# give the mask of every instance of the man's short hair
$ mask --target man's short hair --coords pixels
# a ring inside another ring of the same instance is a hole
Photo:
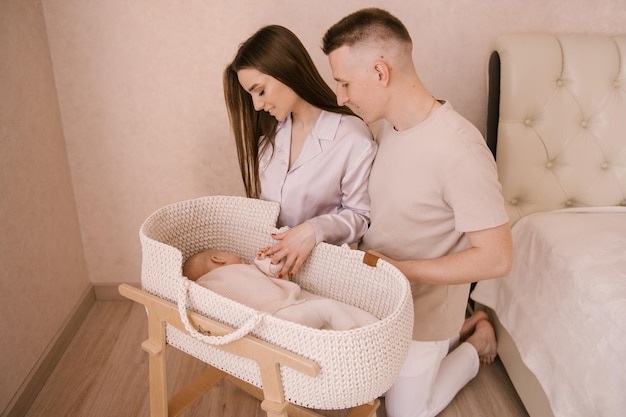
[[[343,46],[353,46],[363,41],[370,40],[396,40],[404,43],[413,44],[408,31],[402,22],[397,18],[385,10],[378,8],[367,8],[355,12],[345,17],[331,27],[326,33],[323,38],[322,50],[326,55]]]

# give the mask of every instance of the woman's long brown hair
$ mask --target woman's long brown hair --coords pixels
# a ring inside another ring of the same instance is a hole
[[[322,78],[305,48],[295,34],[282,26],[273,25],[262,28],[241,44],[233,61],[225,69],[223,79],[225,99],[232,130],[235,138],[240,169],[247,197],[258,198],[261,192],[259,176],[259,150],[264,150],[269,146],[273,149],[275,136],[278,123],[276,119],[264,111],[255,111],[251,95],[239,84],[237,71],[247,68],[253,68],[276,79],[289,87],[301,98],[315,107],[332,112],[353,115],[346,106],[338,106],[335,94]]]

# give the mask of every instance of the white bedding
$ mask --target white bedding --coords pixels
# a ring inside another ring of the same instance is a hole
[[[568,209],[530,215],[519,220],[513,227],[515,258],[511,274],[505,278],[479,282],[472,294],[474,300],[492,308],[515,342],[525,364],[537,377],[549,399],[555,416],[626,416],[626,207],[607,207],[590,209]]]

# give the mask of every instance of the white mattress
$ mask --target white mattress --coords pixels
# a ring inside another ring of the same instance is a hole
[[[492,308],[517,345],[524,363],[537,377],[550,401],[555,416],[625,416],[626,408],[626,207],[607,207],[590,209],[568,209],[530,215],[519,220],[513,227],[515,258],[512,272],[508,277],[480,282],[472,294],[474,300]]]

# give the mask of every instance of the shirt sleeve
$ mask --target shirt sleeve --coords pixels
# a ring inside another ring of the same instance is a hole
[[[508,216],[504,207],[504,200],[501,193],[501,186],[498,180],[495,162],[488,149],[481,143],[474,142],[468,144],[463,152],[458,152],[451,158],[447,167],[448,177],[444,191],[444,197],[446,201],[453,209],[455,217],[455,229],[459,232],[467,232],[487,229],[501,225],[508,222]]]
[[[370,136],[366,136],[354,141],[354,145],[346,156],[346,166],[341,182],[341,203],[336,212],[320,215],[308,220],[314,228],[317,242],[323,241],[338,245],[356,242],[364,235],[369,225],[370,207],[370,199],[368,189],[368,182],[371,169],[377,150],[377,144]],[[362,129],[357,131],[347,132],[347,135],[365,136]]]

